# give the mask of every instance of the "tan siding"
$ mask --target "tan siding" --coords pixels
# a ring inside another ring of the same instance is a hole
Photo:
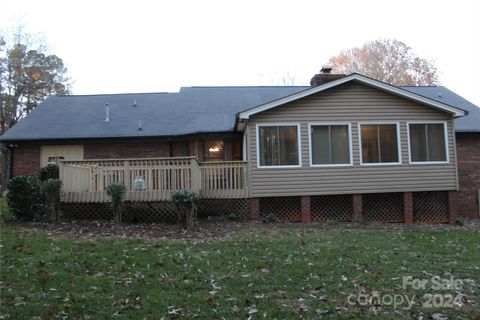
[[[456,190],[456,174],[453,129],[451,116],[445,113],[357,83],[350,83],[264,112],[251,117],[247,126],[248,142],[248,157],[250,165],[249,180],[251,197],[294,195],[312,195],[346,193],[364,193],[442,190]],[[256,125],[260,123],[274,123],[276,122],[300,123],[301,129],[301,145],[302,167],[285,169],[281,168],[257,168],[256,141]],[[308,136],[308,122],[343,121],[352,122],[352,138],[353,166],[338,168],[310,168]],[[402,164],[394,166],[360,166],[359,152],[358,121],[398,121],[400,125],[401,155]],[[447,121],[450,163],[431,165],[409,165],[407,123],[414,120],[436,120]]]

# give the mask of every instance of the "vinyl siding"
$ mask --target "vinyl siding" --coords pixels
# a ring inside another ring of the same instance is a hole
[[[247,132],[248,157],[250,165],[249,175],[250,197],[340,194],[446,190],[455,190],[457,185],[456,162],[454,149],[453,122],[451,115],[369,87],[358,83],[349,83],[252,116],[249,120],[246,128]],[[300,123],[302,167],[296,168],[257,168],[256,139],[256,124],[277,123]],[[352,124],[352,139],[353,167],[310,167],[309,150],[308,123],[344,121]],[[360,166],[359,141],[359,122],[370,121],[398,121],[400,125],[401,157],[401,164],[389,166]],[[407,122],[415,120],[447,121],[449,164],[409,164]]]

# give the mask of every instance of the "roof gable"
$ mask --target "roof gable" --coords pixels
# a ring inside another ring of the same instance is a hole
[[[415,93],[401,88],[354,73],[348,76],[324,84],[319,86],[310,88],[305,90],[279,99],[250,109],[239,113],[238,117],[240,120],[247,119],[251,116],[256,114],[285,104],[341,85],[353,81],[359,82],[363,84],[401,97],[426,105],[451,114],[455,117],[461,117],[468,113],[461,109],[444,103]]]

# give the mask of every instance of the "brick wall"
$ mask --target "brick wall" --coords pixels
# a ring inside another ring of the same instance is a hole
[[[166,157],[170,157],[170,150],[169,143],[164,141],[156,141],[152,142],[113,142],[91,143],[84,143],[84,159],[100,159],[123,158],[145,158]]]
[[[23,144],[16,147],[12,153],[13,165],[12,172],[14,176],[25,175],[31,175],[29,176],[37,175],[40,167],[40,146],[37,144]]]
[[[174,142],[170,144],[172,149],[171,152],[171,156],[176,157],[180,157],[189,156],[189,149],[188,142]]]
[[[225,140],[224,144],[225,152],[225,159],[226,161],[230,161],[234,160],[233,157],[233,141],[231,140]]]
[[[200,161],[204,161],[204,138],[191,137],[181,141],[177,140],[169,141],[164,139],[160,140],[153,139],[121,141],[65,141],[42,143],[19,143],[12,153],[14,165],[13,166],[13,175],[36,175],[40,167],[40,145],[67,145],[72,144],[84,146],[84,159],[107,159],[140,158],[177,157],[196,155]],[[241,138],[227,135],[213,136],[217,139],[225,139],[225,160],[241,160],[236,158],[232,145],[234,141],[241,142]]]
[[[457,154],[458,164],[459,183],[460,191],[452,194],[451,199],[456,203],[455,207],[457,216],[468,218],[479,218],[478,190],[480,189],[480,133],[456,133]]]
[[[353,197],[352,201],[353,209],[353,219],[357,221],[362,219],[363,213],[363,198],[362,194],[354,194]]]
[[[413,222],[414,221],[413,202],[413,196],[412,192],[407,192],[405,193],[404,194],[404,222],[408,224]]]
[[[202,140],[196,140],[196,147],[197,156],[200,161],[204,161],[204,141]]]

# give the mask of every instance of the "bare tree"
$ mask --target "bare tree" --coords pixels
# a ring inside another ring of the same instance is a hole
[[[291,71],[288,71],[282,75],[281,78],[281,85],[286,86],[292,86],[296,85],[296,78],[295,74],[290,72]]]
[[[36,42],[31,35],[24,32],[22,28],[18,27],[15,31],[7,35],[0,35],[0,134],[4,132],[21,118],[30,112],[41,102],[48,96],[52,94],[69,94],[70,80],[66,75],[67,70],[63,63],[62,59],[55,55],[47,54],[45,47],[41,40]]]
[[[299,85],[296,77],[295,73],[294,73],[290,71],[286,71],[284,72],[280,72],[278,73],[265,75],[261,74],[260,77],[262,78],[260,82],[264,85],[283,86],[292,86]]]
[[[365,43],[362,47],[358,47],[342,51],[338,56],[331,57],[327,64],[333,67],[335,72],[348,74],[356,72],[384,82],[399,86],[430,85],[434,85],[438,83],[438,78],[437,69],[432,61],[417,57],[409,46],[402,42],[394,39],[381,39]]]

